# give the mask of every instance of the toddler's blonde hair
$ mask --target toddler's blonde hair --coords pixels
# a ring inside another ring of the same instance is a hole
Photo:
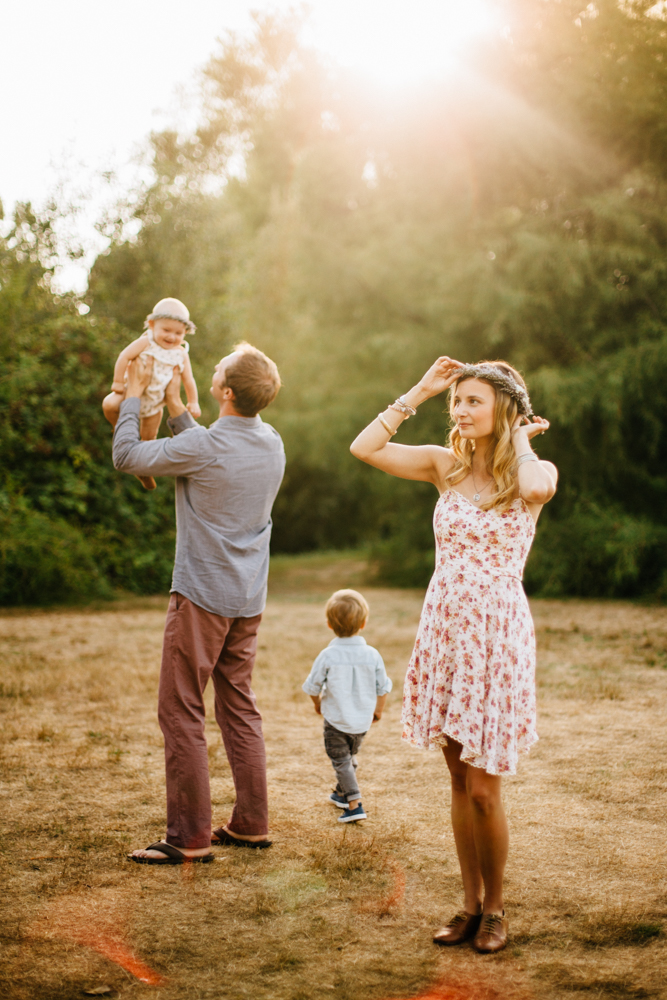
[[[360,630],[367,620],[369,613],[369,607],[364,597],[356,591],[351,589],[344,589],[335,592],[329,599],[326,606],[326,614],[327,620],[337,637],[350,637]]]

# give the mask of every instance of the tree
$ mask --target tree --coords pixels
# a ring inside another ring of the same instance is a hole
[[[135,481],[114,472],[111,460],[111,429],[101,415],[101,401],[108,388],[115,358],[125,335],[116,324],[79,315],[75,296],[55,295],[51,286],[54,258],[53,218],[34,215],[29,205],[19,205],[12,230],[0,242],[0,321],[2,325],[0,395],[0,520],[3,526],[0,547],[0,604],[45,603],[110,595],[114,586],[147,593],[166,589],[173,547],[173,501],[169,485],[149,497]]]
[[[137,323],[156,295],[182,289],[200,327],[192,360],[208,364],[236,339],[248,338],[276,358],[286,383],[270,415],[287,442],[288,474],[276,507],[274,543],[282,550],[364,543],[372,546],[380,574],[395,582],[422,583],[432,563],[430,531],[431,490],[380,476],[349,457],[348,442],[389,400],[416,381],[435,356],[445,352],[466,360],[502,356],[523,370],[554,428],[541,451],[563,469],[561,490],[547,512],[529,568],[528,584],[544,593],[627,594],[664,590],[667,570],[665,539],[665,437],[665,330],[666,206],[663,192],[666,24],[647,3],[602,2],[583,11],[568,0],[515,0],[507,5],[507,37],[481,49],[467,74],[391,100],[302,48],[296,22],[258,15],[253,39],[224,43],[205,71],[200,124],[191,136],[154,135],[155,181],[135,211],[142,228],[134,244],[120,238],[92,270],[89,300],[95,313]],[[431,401],[400,432],[405,442],[445,441],[444,401]]]

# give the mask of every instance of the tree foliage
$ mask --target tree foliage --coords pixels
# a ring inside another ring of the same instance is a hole
[[[257,15],[254,37],[223,41],[202,75],[200,121],[192,133],[153,135],[154,181],[134,204],[137,235],[127,239],[119,221],[110,249],[93,266],[87,300],[99,327],[82,324],[93,341],[101,328],[134,334],[158,297],[172,293],[186,300],[199,329],[192,343],[193,366],[203,391],[212,365],[237,339],[248,339],[274,356],[285,386],[268,414],[287,442],[287,475],[275,509],[274,548],[283,551],[364,544],[371,548],[380,577],[393,582],[422,584],[432,567],[432,488],[389,478],[351,459],[348,445],[360,428],[444,352],[467,361],[503,356],[527,375],[536,409],[553,421],[539,451],[561,468],[560,492],[544,513],[527,576],[528,587],[545,594],[625,595],[667,592],[666,462],[667,386],[667,198],[665,192],[667,25],[651,3],[601,1],[584,9],[572,0],[510,0],[502,5],[508,30],[475,53],[465,72],[391,96],[326,63],[299,42],[299,18]],[[431,400],[399,432],[406,443],[444,442],[448,429],[445,400]],[[104,493],[132,489],[108,471],[107,458]],[[85,519],[73,501],[70,514],[59,501],[54,517]],[[149,500],[141,520],[163,509]],[[104,361],[93,350],[96,379]],[[70,315],[67,330],[84,329]],[[154,533],[167,538],[166,521]],[[92,423],[82,439],[97,435]]]
[[[100,402],[107,390],[115,357],[127,334],[112,323],[79,315],[74,297],[54,295],[51,286],[54,246],[52,218],[35,216],[29,206],[18,206],[14,227],[0,243],[0,321],[4,333],[0,346],[0,518],[0,604],[44,603],[108,595],[114,586],[141,592],[162,591],[168,584],[173,543],[172,492],[168,486],[150,500],[136,481],[115,474],[110,459],[111,429],[102,416]]]

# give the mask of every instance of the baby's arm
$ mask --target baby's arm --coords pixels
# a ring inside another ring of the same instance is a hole
[[[190,359],[186,356],[185,363],[182,375],[182,380],[185,390],[187,401],[186,408],[196,420],[201,416],[201,410],[198,401],[198,392],[195,380],[193,374]]]
[[[125,388],[124,377],[129,363],[138,357],[149,345],[149,340],[147,335],[143,334],[120,352],[114,367],[112,391],[120,393],[125,393]]]

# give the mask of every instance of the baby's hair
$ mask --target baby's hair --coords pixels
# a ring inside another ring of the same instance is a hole
[[[369,607],[364,597],[355,590],[345,589],[335,592],[329,599],[326,606],[327,620],[337,637],[349,637],[358,632],[367,620],[369,613]]]

